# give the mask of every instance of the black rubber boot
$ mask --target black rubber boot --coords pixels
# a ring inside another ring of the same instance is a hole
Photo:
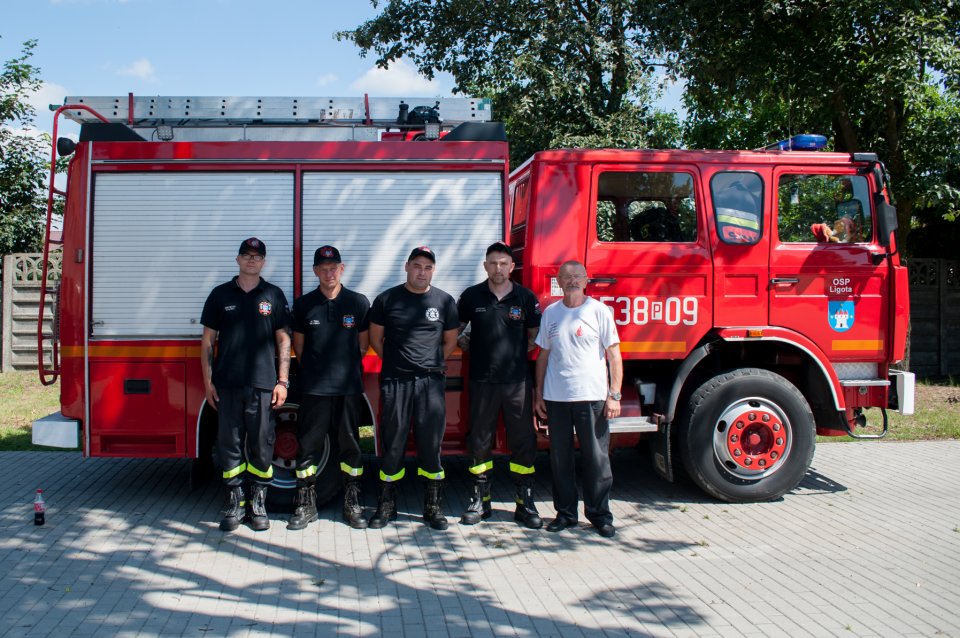
[[[354,529],[366,529],[368,526],[368,521],[364,515],[363,508],[361,504],[361,489],[359,477],[354,477],[350,476],[345,478],[343,512],[343,519]]]
[[[228,488],[227,502],[222,512],[223,517],[219,525],[220,530],[227,532],[231,532],[237,529],[243,520],[245,515],[245,506],[246,506],[243,488],[239,486]]]
[[[397,520],[396,497],[396,485],[392,482],[382,482],[380,485],[377,509],[373,517],[368,521],[368,526],[373,529],[379,529],[385,527],[389,522]]]
[[[250,516],[249,520],[250,528],[256,531],[264,531],[269,529],[270,525],[265,506],[266,495],[268,486],[264,484],[254,483],[251,488],[250,505]]]
[[[313,485],[303,483],[298,486],[298,491],[296,499],[296,508],[294,513],[288,522],[287,530],[301,530],[307,527],[311,523],[319,519],[316,503],[316,493]]]
[[[491,495],[491,487],[489,477],[486,473],[475,476],[472,497],[467,509],[461,517],[460,521],[462,524],[471,525],[477,524],[484,520],[488,519],[492,516]]]
[[[448,522],[442,513],[442,492],[443,482],[440,480],[426,480],[425,491],[425,500],[423,518],[425,523],[435,530],[444,530],[448,528]]]
[[[517,480],[516,488],[517,492],[516,501],[516,509],[514,519],[519,523],[530,529],[539,529],[543,526],[543,522],[538,512],[534,501],[532,481],[528,479]]]

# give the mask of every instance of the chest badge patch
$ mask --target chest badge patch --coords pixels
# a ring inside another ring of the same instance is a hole
[[[272,304],[267,301],[261,301],[258,305],[258,310],[260,314],[264,316],[268,316],[272,314]]]
[[[439,320],[439,309],[432,307],[427,309],[425,315],[427,320],[431,321],[435,321]]]
[[[518,306],[511,306],[508,311],[508,315],[511,320],[523,320],[523,314],[522,309]]]
[[[351,315],[343,315],[342,320],[342,326],[349,329],[354,328],[356,324],[355,316]]]

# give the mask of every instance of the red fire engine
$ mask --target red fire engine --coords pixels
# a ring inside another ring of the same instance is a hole
[[[337,244],[347,265],[344,284],[372,297],[402,280],[402,263],[410,246],[429,244],[439,255],[435,285],[455,295],[485,277],[481,265],[486,245],[503,238],[515,248],[518,281],[535,290],[544,306],[562,296],[554,278],[561,262],[580,258],[591,276],[588,292],[610,306],[619,327],[625,364],[623,415],[611,423],[614,446],[626,446],[648,437],[657,471],[672,481],[678,464],[709,494],[731,501],[771,500],[796,486],[810,465],[816,434],[859,436],[865,407],[879,407],[885,433],[887,407],[912,412],[913,376],[890,368],[903,357],[908,313],[907,278],[895,249],[895,211],[886,199],[885,171],[875,155],[775,149],[748,152],[569,150],[539,152],[510,175],[502,126],[489,121],[489,102],[465,98],[444,100],[420,110],[443,121],[406,123],[405,140],[418,125],[433,142],[379,141],[384,129],[396,125],[399,100],[291,98],[69,98],[60,111],[82,124],[80,141],[57,144],[70,159],[63,226],[62,250],[62,277],[55,295],[57,309],[52,338],[53,364],[40,370],[44,383],[61,380],[61,412],[34,423],[35,443],[82,448],[85,455],[192,458],[198,476],[210,469],[217,413],[205,405],[199,362],[200,311],[208,291],[231,276],[237,238],[257,235],[271,248],[263,275],[293,299],[314,285],[309,256],[319,244]],[[457,351],[448,367],[445,453],[463,454],[466,422],[465,368]],[[280,413],[274,463],[277,486],[291,488],[296,446],[296,400]],[[377,424],[379,361],[371,354],[364,359],[368,423]],[[335,463],[329,462],[318,482],[321,502],[337,490]],[[548,425],[537,424],[544,444]],[[506,451],[501,431],[496,448]]]

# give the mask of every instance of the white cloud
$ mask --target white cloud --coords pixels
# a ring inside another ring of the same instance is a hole
[[[317,78],[316,84],[318,87],[322,87],[326,86],[335,82],[339,79],[337,75],[332,73],[327,73]]]
[[[54,83],[44,82],[39,90],[31,95],[27,100],[34,109],[36,113],[35,123],[42,127],[46,127],[51,119],[52,113],[49,108],[50,105],[62,106],[68,90],[64,87]]]
[[[429,80],[418,73],[416,68],[401,59],[391,64],[389,68],[385,69],[374,66],[351,84],[350,88],[357,91],[380,97],[431,96],[447,95],[451,90],[436,79]]]
[[[157,80],[154,67],[150,61],[145,58],[141,58],[122,68],[117,72],[122,75],[135,77],[143,80],[152,82]]]

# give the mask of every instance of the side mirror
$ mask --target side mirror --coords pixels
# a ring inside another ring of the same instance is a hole
[[[896,208],[887,202],[880,192],[875,195],[875,206],[877,213],[878,238],[881,246],[888,247],[891,245],[890,237],[893,232],[897,230],[898,226]]]

